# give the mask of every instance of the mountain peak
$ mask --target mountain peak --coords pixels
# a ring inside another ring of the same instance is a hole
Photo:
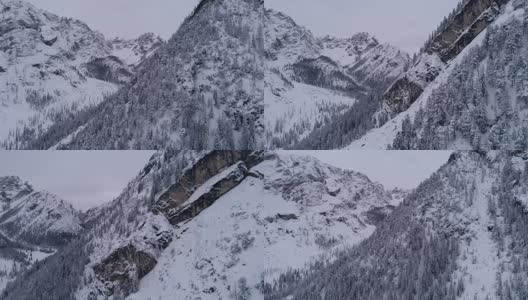
[[[327,35],[320,40],[324,46],[324,48],[332,50],[337,48],[341,48],[345,50],[350,56],[359,56],[380,44],[377,39],[368,33],[364,32],[354,34],[351,38],[340,38]]]
[[[0,202],[9,202],[16,199],[33,192],[33,188],[28,182],[23,182],[21,178],[17,176],[5,176],[0,178]]]
[[[0,177],[0,202],[3,202],[0,208],[0,230],[14,239],[37,245],[43,244],[49,246],[62,245],[82,229],[80,217],[80,213],[73,208],[73,206],[56,195],[46,191],[35,191],[29,183],[23,181],[17,176]]]
[[[163,39],[154,33],[150,32],[142,34],[138,37],[133,39],[125,39],[117,37],[109,41],[109,46],[113,49],[112,54],[117,57],[123,60],[127,65],[132,66],[137,65],[141,61],[152,54],[156,50],[164,43]]]

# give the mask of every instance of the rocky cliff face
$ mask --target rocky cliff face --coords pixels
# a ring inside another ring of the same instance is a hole
[[[157,197],[156,204],[151,208],[144,221],[138,227],[136,232],[122,242],[120,246],[113,248],[109,254],[102,257],[98,263],[92,266],[93,273],[105,287],[106,295],[128,294],[136,290],[141,279],[155,268],[161,255],[174,239],[174,229],[194,218],[211,206],[224,195],[238,186],[248,176],[260,176],[248,170],[262,162],[264,153],[252,151],[210,151],[202,156],[179,176],[177,182],[168,187]]]
[[[153,212],[164,214],[173,225],[178,223],[180,219],[179,215],[182,209],[182,205],[196,192],[200,198],[207,193],[212,192],[216,195],[212,198],[218,198],[226,192],[226,186],[233,187],[247,176],[248,170],[261,161],[261,153],[252,151],[212,151],[199,161],[191,168],[187,170],[177,183],[168,188],[168,190],[161,194],[156,204],[153,208]],[[207,187],[199,191],[200,187],[217,175],[217,179]],[[235,166],[220,176],[221,171],[231,166]],[[231,184],[223,185],[224,181],[231,182]],[[239,161],[244,163],[235,165]],[[217,191],[220,186],[224,187]]]
[[[406,110],[416,101],[430,82],[432,82],[445,67],[448,62],[459,54],[485,29],[494,22],[500,11],[500,7],[510,1],[508,0],[471,0],[456,13],[444,30],[437,35],[412,68],[402,77],[391,86],[384,96],[384,105],[381,113],[383,116],[379,125],[383,125],[385,121]]]
[[[106,258],[99,264],[94,266],[93,269],[97,277],[106,283],[105,285],[108,295],[113,295],[116,290],[133,290],[137,287],[138,281],[154,268],[157,262],[156,259],[147,253],[139,250],[131,244],[114,251],[110,256]]]
[[[248,170],[257,164],[262,161],[261,153],[250,151],[213,151],[208,154],[190,169],[185,172],[178,182],[161,195],[153,209],[154,213],[162,213],[169,221],[173,225],[190,218],[209,206],[217,199],[234,187],[238,185],[248,174]],[[208,186],[202,187],[207,181],[211,181]],[[225,173],[221,172],[228,167]],[[190,199],[192,195],[195,199]]]

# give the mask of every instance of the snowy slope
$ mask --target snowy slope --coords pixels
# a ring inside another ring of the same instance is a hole
[[[135,64],[159,43],[150,34],[133,41],[106,41],[103,35],[90,29],[86,24],[80,21],[58,16],[38,8],[23,0],[1,0],[0,5],[2,12],[0,19],[0,94],[0,148],[17,148],[24,147],[26,142],[37,137],[58,120],[65,116],[98,104],[107,96],[117,91],[118,86],[130,81],[132,74],[131,64]]]
[[[341,92],[335,91],[301,83],[287,80],[275,72],[266,72],[265,89],[265,126],[267,130],[267,138],[268,144],[267,148],[273,148],[279,145],[290,145],[294,144],[306,136],[317,127],[328,122],[335,116],[341,114],[348,109],[355,103],[355,99],[352,99]]]

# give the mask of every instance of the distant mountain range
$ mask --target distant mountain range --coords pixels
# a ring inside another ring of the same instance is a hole
[[[1,0],[0,5],[1,12],[0,19],[0,101],[2,109],[0,109],[0,140],[3,148],[14,148],[23,147],[27,141],[39,136],[51,126],[68,115],[77,113],[89,107],[97,105],[108,95],[116,92],[118,88],[130,82],[135,72],[135,67],[164,42],[153,34],[146,34],[134,40],[106,40],[103,35],[91,29],[83,22],[63,17],[44,11],[25,1],[19,0]]]

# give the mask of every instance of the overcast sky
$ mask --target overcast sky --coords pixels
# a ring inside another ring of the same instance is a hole
[[[159,35],[166,40],[175,32],[183,21],[192,11],[199,1],[197,0],[82,0],[27,0],[39,8],[47,10],[58,15],[81,20],[88,24],[91,28],[100,31],[108,38],[118,37],[129,38],[134,38],[143,33],[149,32],[153,32]]]
[[[447,161],[452,151],[341,151],[337,150],[335,151],[295,151],[299,154],[310,155],[316,157],[322,161],[344,169],[348,169],[360,172],[366,175],[372,180],[381,183],[388,189],[396,188],[411,189],[416,188],[420,183],[426,179]]]
[[[388,42],[410,53],[417,51],[422,45],[427,37],[439,24],[443,19],[456,5],[460,0],[266,0],[265,4],[268,8],[272,8],[283,12],[292,17],[297,23],[306,27],[319,37],[328,34],[340,37],[348,37],[358,32],[368,32],[376,37],[382,42]]]
[[[27,181],[37,190],[44,190],[57,195],[69,202],[77,209],[84,210],[112,200],[119,195],[124,188],[139,172],[145,165],[154,152],[150,151],[0,151],[0,176],[11,175],[19,176],[22,180]]]

